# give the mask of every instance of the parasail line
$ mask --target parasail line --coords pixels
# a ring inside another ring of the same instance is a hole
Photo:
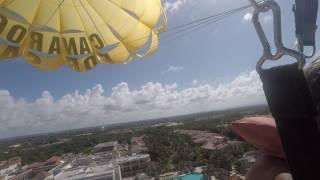
[[[250,5],[245,5],[247,6],[244,6],[230,10],[228,11],[213,15],[203,18],[197,20],[184,24],[169,29],[169,32],[168,34],[171,33],[170,35],[174,33],[179,33],[179,29],[180,29],[187,28],[185,29],[191,28],[195,26],[197,26],[202,23],[204,23],[208,21],[216,19],[220,17],[222,17],[229,14],[229,13],[234,14],[234,12],[241,11],[249,8],[253,6]],[[124,42],[129,43],[141,40],[149,37],[150,36],[146,36],[142,37],[135,39],[131,41],[126,41]],[[167,35],[165,34],[168,30],[167,31],[162,33],[163,35]],[[173,32],[176,31],[178,32]]]
[[[211,19],[207,19],[206,21],[200,22],[197,20],[196,20],[198,24],[194,24],[193,22],[194,25],[187,27],[177,32],[174,32],[163,37],[159,37],[159,39],[155,41],[159,42],[161,40],[168,40],[163,42],[164,43],[166,43],[172,40],[174,40],[181,37],[186,35],[187,34],[195,31],[199,29],[207,27],[207,26],[222,20],[233,15],[241,12],[246,9],[250,8],[252,6],[244,6],[239,8],[238,8],[228,11],[221,13],[217,15],[219,17],[211,16]],[[148,37],[145,37],[130,41],[127,42],[131,42],[139,40]],[[157,44],[151,47],[151,48],[155,47],[159,47],[159,44]],[[120,54],[122,52],[119,52],[114,55]]]
[[[225,12],[225,14],[218,16],[220,17],[215,17],[210,19],[204,20],[206,21],[196,22],[198,23],[192,26],[180,27],[178,32],[174,32],[164,37],[164,38],[168,36],[171,36],[173,34],[180,33],[188,30],[198,26],[201,25],[208,23],[210,23],[207,25],[214,23],[223,19],[230,16],[240,12],[250,7],[251,6],[247,7],[236,9],[233,11],[231,11]],[[164,32],[163,35],[166,35]]]
[[[168,38],[173,37],[171,40],[176,39],[195,30],[205,27],[211,24],[222,20],[230,16],[240,12],[251,7],[251,5],[248,5],[244,6],[227,11],[213,15],[206,17],[184,24],[169,29],[169,33],[165,34],[167,32],[161,33],[166,36],[161,37],[160,35],[159,39],[155,40],[155,42],[159,42],[160,40],[164,40]],[[150,37],[150,35],[142,37],[129,41],[124,41],[122,42],[129,43],[141,40]],[[120,54],[126,51],[120,51],[120,52],[113,54],[116,55]],[[149,47],[151,48],[160,46],[157,43],[156,45]],[[130,52],[131,54],[135,54],[135,52]],[[187,33],[182,34],[180,33],[185,32]]]
[[[59,4],[51,15],[48,20],[45,24],[46,26],[48,24],[56,13],[64,2],[66,0],[62,0]]]
[[[86,8],[85,9],[82,1],[80,1],[80,3],[86,13],[89,17],[92,23],[94,24],[95,28],[100,36],[102,37],[102,33],[101,32],[97,26],[96,22],[93,20],[92,16],[91,16]],[[106,43],[104,38],[102,38],[103,42]]]
[[[225,14],[231,13],[238,10],[243,10],[248,8],[252,6],[253,5],[247,5],[245,6],[244,6],[234,9],[224,12],[222,12],[218,14],[213,15],[202,18],[188,23],[173,27],[166,30],[166,32],[174,31],[196,23],[203,21],[205,21],[212,18],[216,18],[220,16],[223,16]]]
[[[181,37],[186,35],[187,34],[195,31],[199,29],[204,28],[212,24],[220,21],[224,19],[240,12],[242,11],[238,11],[238,12],[231,13],[217,19],[212,20],[205,22],[204,22],[201,24],[194,26],[193,27],[182,30],[181,32],[185,32],[183,33],[182,33],[178,32],[180,33],[171,34],[167,36],[162,38],[162,40],[169,40],[167,41],[162,42],[165,43],[171,40],[174,40]],[[159,39],[160,40],[161,36]]]
[[[6,7],[11,4],[14,0],[9,1],[8,3],[6,3],[4,7]]]
[[[236,12],[232,14],[227,15],[224,17],[220,17],[222,18],[217,19],[214,21],[209,22],[201,25],[202,26],[196,26],[192,28],[188,29],[185,30],[184,33],[179,34],[175,34],[172,36],[169,37],[173,37],[168,39],[169,40],[173,40],[184,36],[190,33],[200,29],[203,28],[204,28],[212,24],[222,20],[226,18],[235,14],[239,13],[241,11],[237,12]],[[175,35],[177,36],[174,36]]]

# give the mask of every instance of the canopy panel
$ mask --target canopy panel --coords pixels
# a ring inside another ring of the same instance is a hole
[[[161,0],[27,0],[0,0],[0,60],[6,60],[21,56],[25,58],[27,62],[31,64],[35,67],[45,71],[54,70],[66,64],[75,71],[82,72],[87,71],[95,67],[98,63],[111,64],[120,64],[130,62],[133,58],[146,56],[154,53],[158,46],[158,35],[166,28],[166,18],[161,5]],[[146,51],[141,53],[142,50]]]

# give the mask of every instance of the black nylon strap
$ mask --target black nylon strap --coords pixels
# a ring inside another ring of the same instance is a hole
[[[277,126],[289,165],[291,173],[292,173],[294,180],[312,180],[319,175],[320,169],[320,140],[317,127],[316,116],[316,111],[308,85],[302,70],[298,70],[298,64],[291,64],[260,71],[260,77],[263,83],[263,87],[271,113],[275,119]]]
[[[318,8],[318,0],[295,0],[295,5],[293,9],[295,14],[296,32],[297,37],[301,39],[304,46],[314,46],[315,44],[315,33],[317,28],[316,24]]]

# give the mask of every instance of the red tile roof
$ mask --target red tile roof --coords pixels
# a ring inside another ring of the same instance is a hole
[[[53,156],[46,161],[48,163],[53,163],[60,162],[62,159],[62,157],[58,156]]]
[[[49,173],[45,171],[42,171],[38,173],[37,174],[34,179],[44,179],[49,176]]]
[[[38,168],[44,165],[44,163],[40,162],[36,162],[32,163],[29,167],[31,169]]]

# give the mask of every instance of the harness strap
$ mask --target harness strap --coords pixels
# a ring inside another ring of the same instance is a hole
[[[315,34],[317,27],[316,22],[317,18],[318,6],[318,0],[295,0],[295,4],[293,8],[294,13],[295,15],[296,31],[296,35],[299,41],[300,45],[305,46],[315,46]]]
[[[320,137],[318,133],[316,118],[316,109],[306,80],[303,71],[298,69],[298,63],[276,67],[268,69],[262,69],[259,73],[263,83],[263,87],[271,113],[275,119],[289,166],[291,172],[294,180],[311,180],[318,176],[319,172],[320,152]]]

